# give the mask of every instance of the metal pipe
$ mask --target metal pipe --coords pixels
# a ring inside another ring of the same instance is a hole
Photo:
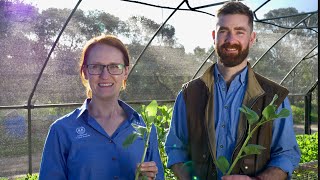
[[[170,15],[162,24],[154,34],[152,38],[150,39],[148,43],[144,48],[142,52],[140,54],[136,61],[131,70],[128,74],[128,78],[130,75],[132,71],[133,73],[133,69],[134,69],[136,65],[139,61],[144,53],[151,43],[155,37],[157,35],[167,22],[173,15],[182,5],[185,1],[186,0],[183,0],[179,5]]]
[[[284,81],[289,75],[302,61],[306,59],[306,58],[314,49],[318,47],[318,44],[312,48],[301,60],[297,62],[285,76],[280,82],[279,84],[281,85]]]
[[[31,174],[32,174],[32,151],[31,147],[32,147],[31,128],[31,113],[32,105],[31,101],[34,95],[34,93],[36,89],[41,77],[48,62],[52,53],[62,34],[70,20],[77,8],[80,4],[82,0],[79,0],[78,2],[67,19],[61,30],[56,39],[49,53],[41,70],[39,74],[32,90],[28,99],[28,105],[27,103],[28,111],[28,154],[29,168],[28,173]]]
[[[253,69],[255,65],[267,54],[270,50],[271,49],[281,40],[288,34],[296,27],[302,22],[311,16],[312,15],[309,15],[307,16],[298,22],[294,27],[289,30],[276,41],[263,55],[252,65],[252,67]]]

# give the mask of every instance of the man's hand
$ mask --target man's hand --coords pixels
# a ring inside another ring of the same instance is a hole
[[[141,173],[140,176],[145,176],[149,179],[147,180],[152,180],[156,178],[156,174],[158,173],[158,169],[155,162],[153,161],[149,161],[151,162],[145,162],[141,164],[137,164],[137,168],[139,168]]]
[[[176,163],[178,164],[174,164],[171,168],[171,169],[176,177],[179,179],[177,180],[190,180],[191,178],[185,167],[183,165],[185,164],[181,163]]]
[[[285,180],[287,177],[287,173],[286,173],[280,169],[276,167],[269,167],[256,177],[251,177],[244,175],[234,175],[224,176],[223,175],[222,180]]]

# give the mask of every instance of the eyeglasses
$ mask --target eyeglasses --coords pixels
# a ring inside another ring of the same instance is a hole
[[[87,68],[90,75],[98,75],[102,74],[103,71],[105,67],[107,67],[107,71],[112,75],[119,75],[123,73],[123,70],[125,66],[124,64],[111,64],[107,65],[95,64],[94,64],[83,65]]]

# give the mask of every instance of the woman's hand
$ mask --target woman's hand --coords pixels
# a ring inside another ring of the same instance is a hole
[[[147,180],[152,180],[156,178],[156,174],[158,173],[158,169],[155,162],[153,161],[149,161],[151,162],[145,162],[141,164],[139,164],[138,163],[137,168],[139,168],[140,172],[140,176],[145,176],[149,179]]]

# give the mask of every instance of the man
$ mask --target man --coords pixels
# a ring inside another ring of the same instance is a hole
[[[265,124],[258,129],[251,139],[249,143],[263,145],[266,149],[259,155],[253,155],[242,158],[235,166],[230,176],[224,176],[215,166],[214,161],[221,156],[226,157],[231,165],[244,141],[248,130],[246,118],[238,109],[244,104],[252,109],[261,116],[261,112],[272,100],[276,93],[279,97],[275,103],[278,107],[278,111],[284,108],[290,109],[290,104],[287,97],[288,91],[283,87],[255,73],[251,68],[247,60],[248,52],[255,40],[256,34],[253,30],[253,13],[249,8],[240,2],[228,2],[218,11],[216,29],[212,34],[214,39],[216,52],[219,57],[217,63],[213,64],[200,78],[191,81],[184,85],[176,100],[169,132],[165,146],[168,157],[168,165],[179,179],[223,179],[227,180],[234,179],[289,179],[293,171],[298,165],[300,158],[300,151],[296,141],[293,129],[292,112],[289,117],[275,120]]]

